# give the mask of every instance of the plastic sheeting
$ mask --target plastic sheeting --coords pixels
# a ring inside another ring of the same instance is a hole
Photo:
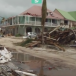
[[[0,59],[0,63],[5,63],[9,61],[11,61],[12,56],[11,52],[9,52],[4,46],[4,49],[2,50],[0,50],[0,55],[1,55]]]

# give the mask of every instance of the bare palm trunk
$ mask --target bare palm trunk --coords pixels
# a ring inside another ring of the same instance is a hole
[[[44,28],[46,17],[47,9],[46,4],[46,0],[43,0],[42,9],[42,19],[41,23],[42,27],[42,43],[44,46]]]
[[[39,76],[43,76],[44,75],[43,72],[43,68],[44,62],[45,61],[41,60],[41,66]]]
[[[43,0],[42,9],[42,19],[41,23],[42,27],[42,44],[44,47],[44,28],[46,17],[47,9],[46,4],[46,0]],[[43,62],[45,61],[41,60],[41,67],[40,71],[39,76],[43,76],[43,64],[44,66]]]
[[[44,45],[44,25],[42,25],[42,45]]]

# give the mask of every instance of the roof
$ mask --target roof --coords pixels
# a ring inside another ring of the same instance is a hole
[[[41,16],[41,12],[42,8],[43,7],[35,5],[33,6],[22,13],[19,15],[31,14],[29,15],[37,16]],[[51,16],[47,16],[48,18],[57,19],[63,19],[63,17],[59,15],[54,12],[50,11],[52,10],[47,9],[47,11],[53,13],[53,16],[49,15]]]
[[[76,21],[76,11],[70,11],[72,12],[68,12]]]
[[[76,21],[68,12],[58,9],[55,9],[58,11],[63,15],[61,16],[65,16],[63,17],[69,20]]]

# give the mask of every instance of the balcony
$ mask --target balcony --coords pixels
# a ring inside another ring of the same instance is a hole
[[[41,22],[39,21],[34,22],[36,21],[28,21],[30,22],[26,22],[26,24],[30,24],[31,26],[31,24],[35,26],[38,26],[36,25],[41,26]],[[45,26],[49,27],[53,27],[54,25],[54,27],[58,26],[58,24],[47,22],[45,22]]]
[[[30,21],[28,22],[27,22],[23,24],[19,24],[19,21],[18,23],[14,23],[13,21],[13,25],[28,25],[37,26],[41,26],[41,22],[39,21],[34,22],[36,21]],[[55,27],[59,25],[54,23],[49,22],[45,22],[45,27]],[[4,23],[6,24],[0,24],[1,26],[10,25],[9,23]]]
[[[35,22],[36,21],[28,21],[30,22],[26,22],[26,24],[33,24],[34,26]]]

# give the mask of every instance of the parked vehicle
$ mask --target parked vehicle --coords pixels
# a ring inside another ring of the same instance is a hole
[[[36,33],[32,32],[28,32],[28,36],[31,38],[34,38],[38,35]]]
[[[37,34],[33,32],[28,32],[26,36],[23,36],[23,38],[33,38],[37,37]]]

